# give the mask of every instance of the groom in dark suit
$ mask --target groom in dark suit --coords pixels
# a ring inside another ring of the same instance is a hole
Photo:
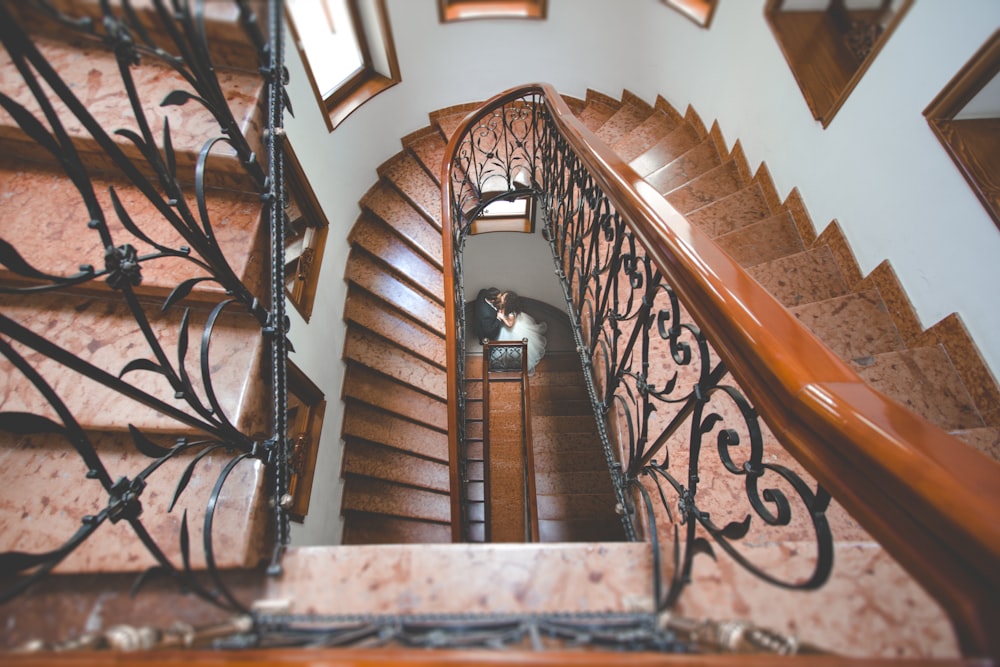
[[[471,316],[473,330],[478,337],[481,344],[487,340],[492,340],[499,336],[501,324],[497,316],[497,308],[495,302],[501,290],[494,287],[480,289],[473,306]]]

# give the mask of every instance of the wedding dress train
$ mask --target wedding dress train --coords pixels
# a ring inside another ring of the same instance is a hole
[[[529,374],[533,373],[535,367],[545,354],[547,342],[546,336],[547,322],[538,322],[525,312],[521,312],[517,316],[512,327],[502,326],[500,334],[497,340],[508,341],[516,341],[527,340],[527,366]]]

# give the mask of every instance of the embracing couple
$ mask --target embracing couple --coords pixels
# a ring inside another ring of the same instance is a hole
[[[472,326],[480,341],[493,340],[516,341],[527,340],[528,372],[533,373],[535,367],[544,355],[547,342],[545,335],[548,325],[544,322],[537,322],[529,315],[521,310],[520,299],[516,293],[508,290],[502,291],[494,287],[481,289],[474,304],[472,316]]]

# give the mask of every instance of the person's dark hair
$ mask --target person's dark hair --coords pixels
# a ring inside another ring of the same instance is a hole
[[[490,287],[488,288],[484,288],[479,291],[478,298],[486,299],[491,302],[495,302],[501,291],[495,287]]]
[[[521,313],[521,301],[519,296],[514,292],[508,290],[506,302],[504,306],[504,312],[508,313],[517,314]]]

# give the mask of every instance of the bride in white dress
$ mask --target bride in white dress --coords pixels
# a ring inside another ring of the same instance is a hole
[[[498,317],[501,323],[501,332],[496,340],[509,341],[516,341],[527,340],[527,366],[529,375],[533,375],[535,367],[545,354],[547,342],[545,334],[547,330],[547,322],[536,322],[529,314],[521,311],[519,297],[513,291],[503,291],[498,297],[499,304]]]

